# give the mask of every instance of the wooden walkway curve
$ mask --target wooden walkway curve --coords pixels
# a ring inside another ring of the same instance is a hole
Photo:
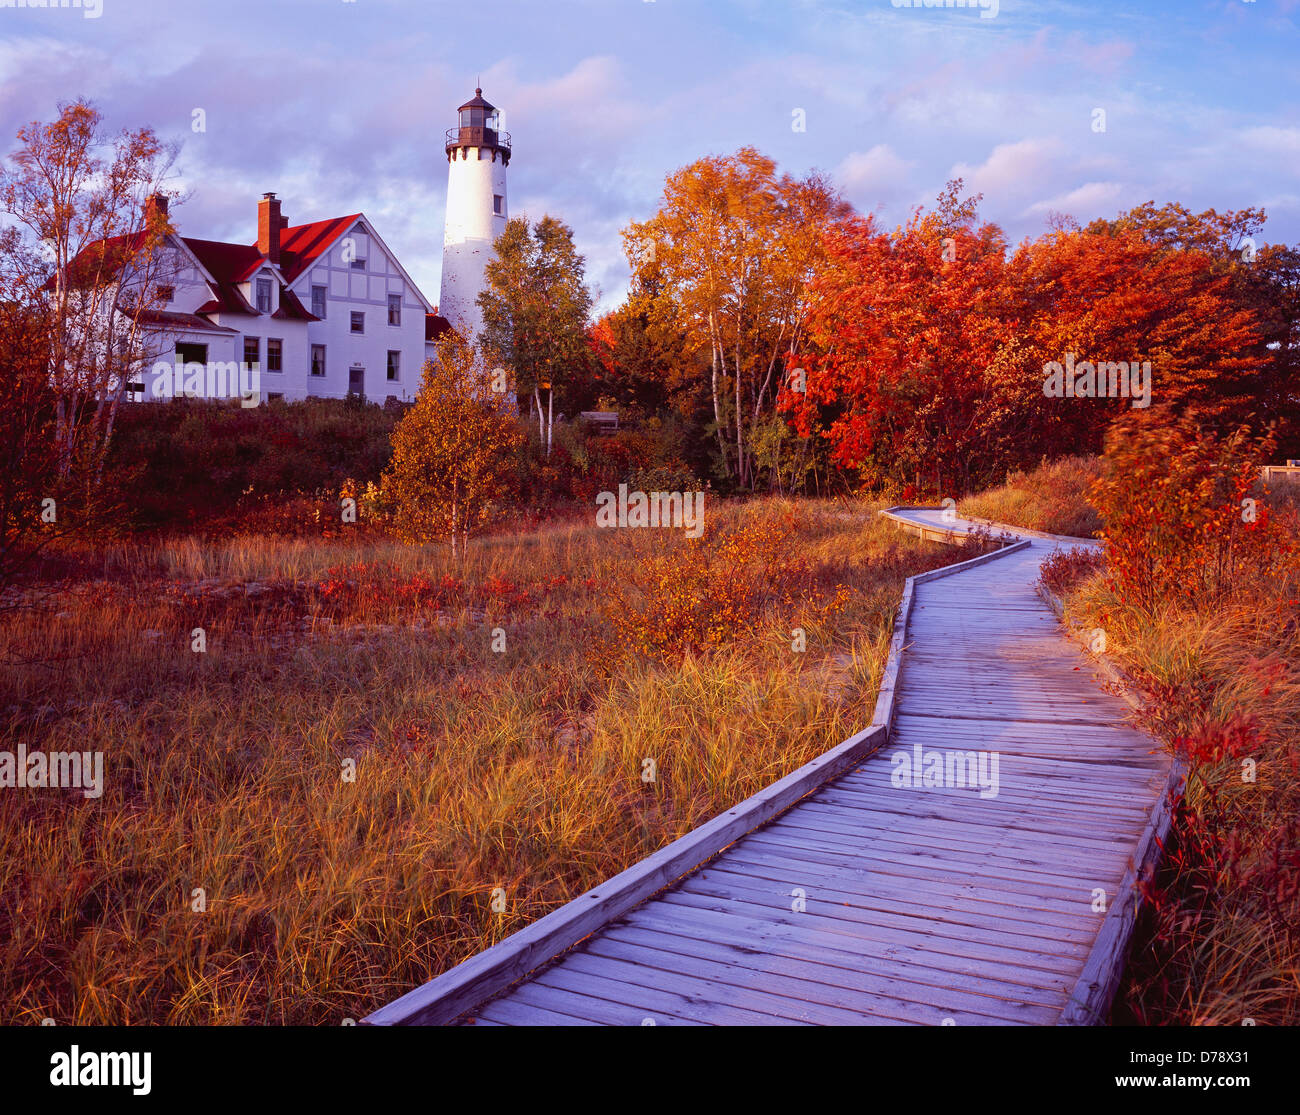
[[[873,726],[807,767],[554,913],[369,1016],[368,1024],[471,1023],[481,1025],[1058,1024],[1100,1021],[1117,981],[1137,899],[1133,880],[1156,854],[1173,778],[1169,759],[1151,739],[1125,725],[1130,707],[1102,689],[1091,659],[1065,635],[1034,586],[1039,564],[1056,543],[1045,535],[1021,537],[1001,552],[909,580]],[[937,510],[890,509],[901,526],[939,538],[972,526],[944,522]],[[943,770],[946,786],[924,786],[925,770]]]

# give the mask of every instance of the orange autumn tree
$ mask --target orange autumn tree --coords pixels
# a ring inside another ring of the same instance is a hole
[[[1095,482],[1090,497],[1102,517],[1107,553],[1107,580],[1118,601],[1149,615],[1171,606],[1219,605],[1226,597],[1256,588],[1295,562],[1296,546],[1271,513],[1259,484],[1260,464],[1272,451],[1269,437],[1253,438],[1244,427],[1222,437],[1165,408],[1149,414],[1123,418],[1113,425],[1106,438],[1103,475]]]
[[[829,231],[823,240],[828,261],[812,285],[806,346],[798,359],[806,374],[805,383],[784,383],[780,403],[801,433],[808,434],[821,419],[838,465],[873,477],[965,489],[979,476],[992,441],[1015,420],[1008,414],[1003,282],[1005,243],[1000,228],[987,224],[976,228],[970,206],[958,211],[950,205],[932,215],[915,214],[906,226],[889,233],[879,229],[873,218],[857,218]]]
[[[747,146],[731,156],[702,158],[667,177],[661,209],[648,221],[630,225],[623,233],[628,257],[637,275],[652,267],[662,292],[653,308],[682,324],[690,354],[702,354],[720,478],[740,487],[755,487],[759,471],[754,444],[775,412],[782,371],[792,353],[802,350],[809,312],[808,286],[823,261],[821,231],[846,219],[849,209],[826,178],[814,172],[803,179],[777,174],[775,161]]]
[[[67,513],[51,522],[41,516],[45,506],[65,507],[74,483],[59,474],[59,453],[54,434],[55,399],[48,363],[53,321],[43,300],[30,298],[30,275],[38,273],[39,263],[22,247],[16,228],[0,229],[0,590],[8,586],[18,574],[31,566],[42,549],[68,533],[76,520]],[[22,602],[0,593],[0,611]]]
[[[635,414],[654,415],[671,409],[689,417],[700,395],[699,380],[701,361],[672,302],[668,300],[656,268],[647,261],[633,275],[631,288],[624,304],[600,317],[588,331],[587,338],[592,357],[591,396],[612,398]]]
[[[1195,237],[1174,244],[1125,224],[1081,230],[1069,223],[1007,255],[1001,231],[992,225],[976,226],[973,203],[956,201],[961,182],[954,182],[931,215],[915,214],[907,226],[885,234],[868,218],[826,234],[829,263],[814,285],[806,353],[807,392],[784,392],[781,403],[803,432],[822,420],[839,464],[872,485],[890,482],[954,494],[1001,480],[1007,469],[1032,465],[1044,457],[1099,452],[1107,426],[1135,408],[1133,398],[1049,397],[1043,389],[1048,362],[1151,363],[1151,398],[1218,426],[1244,417],[1249,409],[1249,386],[1261,360],[1256,316],[1239,293],[1231,262]]]
[[[435,359],[426,362],[417,401],[393,431],[393,456],[384,477],[383,492],[395,505],[399,532],[408,540],[420,542],[443,538],[450,540],[453,555],[463,556],[471,531],[487,523],[503,502],[514,456],[525,439],[508,403],[509,392],[502,390],[476,352],[453,332],[439,340]]]
[[[1201,248],[1168,248],[1127,228],[1115,232],[1063,231],[1022,246],[1009,265],[1009,278],[1018,300],[1017,310],[1034,360],[1061,360],[1067,351],[1089,361],[1151,362],[1151,399],[1207,421],[1243,414],[1249,405],[1249,378],[1256,367],[1257,322],[1254,313],[1237,298],[1229,265]],[[1131,405],[1083,407],[1079,414],[1056,418],[1057,429],[1048,440],[1068,439],[1065,450],[1095,452],[1108,422]]]

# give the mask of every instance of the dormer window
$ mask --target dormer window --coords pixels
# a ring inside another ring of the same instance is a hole
[[[256,308],[261,313],[270,313],[272,309],[272,284],[270,278],[257,278],[256,283]]]

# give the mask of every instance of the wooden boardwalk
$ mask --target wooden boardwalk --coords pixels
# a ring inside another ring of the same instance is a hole
[[[1058,1024],[1099,1021],[1116,983],[1136,900],[1133,878],[1154,855],[1171,781],[1170,759],[1147,737],[1125,725],[1130,707],[1102,690],[1090,658],[1065,636],[1034,586],[1039,565],[1054,543],[1040,535],[1002,553],[909,581],[875,724],[828,756],[546,918],[368,1017],[373,1025],[464,1021],[482,1025]],[[936,511],[894,509],[901,526],[940,533],[969,525],[943,523]],[[946,782],[965,785],[925,786],[924,772],[937,762]]]

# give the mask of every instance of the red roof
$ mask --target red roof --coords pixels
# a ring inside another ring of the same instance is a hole
[[[425,341],[432,341],[445,333],[452,331],[452,327],[447,318],[435,313],[426,313],[425,318]]]
[[[272,315],[274,319],[316,321],[321,319],[306,310],[298,297],[285,286],[280,286],[280,306]]]
[[[71,260],[67,268],[68,283],[71,288],[78,289],[115,278],[122,266],[134,258],[144,244],[146,234],[144,230],[90,242]],[[56,284],[53,274],[43,285],[43,289],[52,290]]]
[[[215,297],[201,305],[195,312],[200,314],[227,313],[244,314],[256,317],[257,313],[234,284],[226,283],[209,283],[209,288]]]
[[[267,259],[258,250],[256,245],[250,246],[196,239],[186,237],[182,239],[209,273],[220,283],[236,284],[246,280]]]
[[[287,283],[292,283],[326,251],[335,240],[346,232],[362,215],[358,213],[282,229],[280,234],[281,254],[280,269]]]
[[[214,297],[194,311],[201,315],[217,313],[259,315],[237,288],[269,260],[256,246],[184,237],[180,238],[215,281],[209,284]],[[280,234],[281,250],[280,272],[286,283],[292,283],[362,216],[357,213],[282,229]],[[88,245],[68,268],[74,283],[89,283],[101,270],[113,275],[138,248],[145,235],[141,232],[130,236],[122,236]],[[282,319],[318,320],[286,286],[281,286],[280,308],[271,316]],[[426,338],[451,328],[445,319],[439,318],[442,325],[433,334],[426,322]]]
[[[217,242],[186,237],[181,239],[215,281],[209,285],[214,297],[195,311],[200,314],[220,313],[253,315],[257,313],[240,292],[237,285],[266,261],[257,248],[223,242]]]

